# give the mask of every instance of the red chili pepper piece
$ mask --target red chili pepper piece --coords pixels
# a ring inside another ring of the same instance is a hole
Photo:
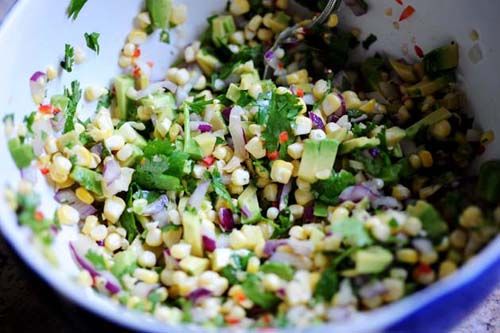
[[[52,114],[54,113],[54,109],[52,105],[49,104],[43,105],[44,104],[40,105],[38,109],[39,111],[40,112],[44,114]]]
[[[41,168],[40,171],[43,175],[47,175],[49,173],[49,169],[47,168]]]
[[[296,92],[296,96],[301,97],[301,99],[304,95],[304,90],[300,88],[297,88]]]
[[[403,5],[403,1],[401,0],[395,0],[399,5]]]
[[[215,161],[215,158],[212,156],[208,156],[204,158],[203,157],[202,161],[207,167],[211,166]]]
[[[141,55],[141,50],[140,48],[136,48],[133,54],[133,57],[136,58],[140,57]]]
[[[288,141],[289,138],[288,133],[287,131],[284,131],[279,134],[279,140],[280,144],[282,144]]]
[[[272,151],[274,152],[269,152],[267,153],[267,157],[271,160],[275,160],[277,159],[279,155],[278,151]]]
[[[132,74],[134,78],[139,78],[141,74],[141,69],[137,66],[135,66],[133,70]]]
[[[42,212],[38,211],[36,211],[34,216],[35,220],[40,221],[42,221],[44,218],[44,214]]]
[[[424,52],[420,46],[416,44],[414,48],[415,52],[419,58],[423,58],[424,56]]]
[[[414,7],[410,5],[406,7],[402,12],[399,19],[400,22],[407,19],[412,16],[415,12],[416,11]]]

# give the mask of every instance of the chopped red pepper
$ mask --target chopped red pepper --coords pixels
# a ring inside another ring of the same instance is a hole
[[[284,131],[279,134],[279,143],[282,144],[288,141],[289,138],[288,133],[287,131]]]
[[[44,214],[42,212],[38,211],[36,211],[34,216],[35,220],[39,221],[43,221],[44,217]]]
[[[304,95],[304,90],[300,88],[297,88],[296,92],[296,96],[301,97],[305,96]]]
[[[44,175],[47,175],[49,173],[49,169],[44,167],[45,168],[40,168],[40,172]]]
[[[136,58],[140,57],[141,53],[141,49],[140,48],[136,48],[133,54],[133,57]]]
[[[136,66],[135,65],[132,73],[132,74],[134,78],[139,78],[141,74],[141,70],[140,67]]]
[[[284,67],[283,63],[279,62],[278,64],[278,68],[281,69],[285,68]]]
[[[274,152],[269,152],[267,153],[267,157],[271,160],[275,160],[277,159],[279,155],[278,151],[272,151]]]
[[[432,268],[427,264],[423,263],[420,263],[418,267],[417,267],[415,272],[417,276],[418,275],[421,275],[428,274],[432,272]]]
[[[416,11],[414,7],[410,5],[406,7],[402,12],[399,19],[400,22],[407,19],[412,16],[415,12]]]
[[[240,319],[228,316],[226,316],[225,319],[226,323],[231,324],[229,325],[238,324],[240,321]]]
[[[419,58],[423,58],[424,56],[424,52],[420,46],[419,45],[415,45],[414,50],[415,48],[415,52]]]
[[[207,167],[211,166],[215,161],[215,158],[212,156],[208,156],[204,158],[203,157],[202,161]]]
[[[403,1],[401,0],[395,0],[399,5],[403,5]]]
[[[40,105],[38,109],[39,111],[40,112],[44,114],[54,114],[55,112],[54,108],[51,104],[47,104],[43,105],[44,104]]]

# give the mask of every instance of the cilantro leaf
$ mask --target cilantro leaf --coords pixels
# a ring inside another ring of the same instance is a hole
[[[181,151],[174,151],[168,158],[168,166],[167,173],[170,175],[177,177],[181,177],[186,173],[185,170],[187,163],[188,165],[189,158],[189,154]]]
[[[289,93],[283,94],[278,94],[274,92],[272,95],[267,112],[267,117],[264,115],[260,117],[267,118],[267,121],[264,121],[267,125],[262,135],[266,143],[266,149],[269,151],[276,151],[278,147],[280,133],[286,131],[290,134],[292,134],[292,124],[302,107],[301,106],[297,97]],[[260,109],[259,113],[263,111]]]
[[[91,32],[93,33],[85,33],[84,35],[86,42],[87,47],[99,54],[100,49],[99,40],[100,34],[96,32]]]
[[[65,118],[66,118],[64,126],[63,133],[66,133],[70,131],[74,130],[74,119],[79,101],[81,98],[82,91],[80,87],[79,81],[75,80],[71,82],[71,89],[65,88],[64,92],[64,96],[68,98],[68,104],[65,110]]]
[[[104,109],[110,108],[110,107],[112,103],[112,95],[111,91],[106,94],[100,97],[97,104],[96,110],[98,111],[102,108],[106,108]]]
[[[86,4],[87,0],[70,0],[70,5],[68,6],[67,11],[68,17],[74,20],[76,19],[84,5]]]
[[[72,72],[72,67],[74,63],[74,49],[71,45],[67,44],[65,44],[65,52],[64,59],[60,64],[62,68],[68,72]]]
[[[165,155],[157,155],[150,159],[144,159],[138,166],[133,176],[133,181],[142,188],[147,189],[170,191],[168,190],[178,190],[180,187],[180,180],[176,177],[171,175],[165,174],[169,168],[168,159]]]
[[[293,225],[293,222],[291,218],[290,219],[290,214],[288,210],[284,210],[278,217],[278,223],[274,222],[274,230],[271,238],[276,239],[274,238],[279,238],[283,237],[287,235],[289,230]]]
[[[226,201],[226,202],[230,207],[234,214],[237,210],[235,206],[232,201],[232,198],[226,187],[222,182],[222,179],[217,169],[214,169],[214,172],[211,174],[212,178],[212,186],[217,196],[221,198]]]
[[[272,308],[276,306],[281,300],[273,293],[267,292],[263,289],[262,284],[259,278],[254,274],[249,274],[245,280],[242,284],[242,288],[246,296],[256,304],[267,310]]]
[[[391,161],[390,155],[383,150],[379,150],[379,153],[377,157],[373,158],[367,154],[357,151],[353,153],[354,159],[362,163],[366,172],[372,176],[384,180],[384,182],[389,184],[396,183],[399,179],[400,173],[402,172],[404,164],[404,160],[395,163]]]
[[[204,111],[206,106],[211,104],[213,103],[213,99],[205,99],[204,95],[200,96],[196,96],[192,102],[186,102],[186,104],[189,108],[189,111],[198,114],[202,114]]]
[[[92,250],[90,250],[86,253],[85,258],[90,261],[93,266],[96,270],[101,271],[106,269],[106,264],[103,256]]]
[[[164,155],[168,156],[172,153],[174,148],[170,142],[166,140],[162,140],[156,139],[155,140],[149,141],[145,147],[143,149],[144,157],[149,158],[151,158],[156,155]]]
[[[276,262],[267,262],[261,266],[260,270],[264,273],[273,273],[285,280],[288,281],[292,280],[294,272],[292,267],[289,265],[284,263]]]
[[[355,184],[355,177],[348,171],[343,170],[338,173],[333,173],[328,179],[324,180],[320,180],[313,185],[313,190],[316,194],[316,197],[321,201],[327,204],[336,204],[338,201],[338,197],[342,192],[346,188],[350,186]]]
[[[29,114],[29,115],[24,117],[24,121],[29,132],[32,133],[33,133],[33,129],[32,127],[35,119],[36,113],[35,111],[34,111]]]
[[[348,218],[344,220],[336,223],[332,227],[332,232],[340,234],[344,239],[353,246],[357,246],[361,247],[363,246],[372,244],[372,240],[369,235],[362,222],[357,219],[353,218]]]
[[[125,209],[123,213],[120,218],[120,223],[123,228],[127,231],[127,240],[131,243],[135,238],[139,232],[137,225],[135,216],[133,212]],[[133,198],[132,190],[130,188],[127,194],[127,206],[130,207],[132,206]]]
[[[337,290],[339,285],[339,277],[337,272],[336,267],[331,266],[323,271],[313,293],[314,298],[325,301],[329,301]]]

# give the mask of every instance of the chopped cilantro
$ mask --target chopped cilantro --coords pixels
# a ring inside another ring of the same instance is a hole
[[[370,156],[368,156],[359,151],[353,153],[355,160],[362,163],[366,172],[372,176],[384,180],[387,184],[396,183],[399,179],[401,171],[402,172],[404,165],[404,160],[396,162],[392,162],[389,153],[383,150],[380,150],[377,157],[373,158]]]
[[[75,80],[71,82],[71,89],[65,88],[64,92],[64,96],[68,98],[68,104],[65,110],[65,118],[66,118],[64,126],[63,133],[66,133],[74,129],[74,119],[79,101],[81,98],[82,90],[81,92],[79,81]]]
[[[71,45],[67,44],[65,44],[65,52],[64,59],[60,64],[62,68],[68,72],[72,72],[72,67],[74,63],[74,49]]]
[[[32,128],[35,118],[36,112],[34,111],[29,114],[29,115],[24,117],[24,121],[29,132],[32,133],[33,133],[33,128]]]
[[[294,272],[292,267],[289,265],[284,263],[276,262],[267,262],[261,266],[260,270],[264,273],[273,273],[285,280],[288,281],[292,280]]]
[[[106,94],[100,97],[97,104],[96,110],[98,111],[102,108],[109,109],[112,103],[112,96],[111,92],[108,92],[108,94]]]
[[[100,49],[99,40],[100,34],[96,32],[91,32],[93,33],[85,33],[84,35],[86,42],[87,47],[99,54]]]
[[[158,155],[150,159],[145,159],[138,165],[133,177],[133,181],[142,188],[147,189],[170,191],[168,190],[178,190],[180,187],[180,182],[179,178],[168,174],[169,166],[168,158],[164,155]]]
[[[293,222],[290,216],[290,214],[288,210],[283,210],[278,217],[277,222],[273,222],[274,226],[274,231],[272,235],[272,238],[280,238],[285,236],[289,233],[288,232],[293,225]]]
[[[170,42],[170,34],[168,30],[162,30],[160,34],[160,41],[164,43],[169,44]]]
[[[276,151],[278,147],[280,133],[286,131],[292,136],[292,124],[301,108],[297,97],[289,93],[281,94],[273,93],[267,109],[260,108],[258,117],[265,119],[266,127],[262,135],[262,136],[266,143],[266,149],[269,151]]]
[[[133,212],[125,209],[123,213],[120,217],[120,221],[119,221],[121,225],[126,231],[127,236],[127,240],[131,243],[136,237],[139,232],[135,216]],[[132,191],[133,190],[129,189],[126,202],[128,207],[132,207],[133,197]]]
[[[246,296],[256,304],[267,310],[268,310],[276,306],[280,301],[280,300],[275,294],[265,291],[259,278],[254,274],[248,274],[242,285],[243,290]]]
[[[355,184],[355,177],[348,171],[343,170],[338,173],[333,173],[329,178],[325,180],[321,180],[317,182],[313,185],[313,191],[318,199],[323,202],[327,204],[336,204],[338,201],[338,197],[342,192],[346,188],[350,186]]]
[[[334,224],[332,227],[332,232],[342,235],[343,239],[353,246],[357,246],[361,247],[372,243],[370,236],[365,228],[363,223],[357,219],[353,218],[348,218],[344,220]]]
[[[189,111],[198,114],[202,114],[204,111],[206,106],[212,104],[214,100],[210,99],[205,99],[205,96],[198,96],[191,102],[186,102],[187,106],[189,107]]]
[[[90,262],[96,270],[101,271],[106,269],[106,263],[103,256],[92,250],[90,250],[86,253],[85,258],[90,261]]]
[[[236,212],[237,210],[235,206],[232,201],[232,198],[226,187],[222,182],[221,176],[220,175],[217,169],[214,169],[214,172],[211,174],[212,178],[212,186],[217,196],[221,198],[226,201],[226,202],[230,207],[233,212]]]
[[[317,284],[314,291],[314,298],[318,300],[330,301],[335,293],[338,289],[339,283],[339,277],[337,268],[342,261],[346,258],[351,255],[355,248],[353,247],[344,251],[334,259],[332,261],[328,267],[323,271]]]
[[[144,157],[148,158],[152,158],[156,155],[163,155],[167,156],[171,154],[173,152],[174,148],[170,142],[166,140],[154,139],[156,140],[149,141],[143,149]]]
[[[70,5],[68,6],[67,11],[68,17],[74,20],[76,19],[84,5],[86,4],[87,0],[70,0]]]

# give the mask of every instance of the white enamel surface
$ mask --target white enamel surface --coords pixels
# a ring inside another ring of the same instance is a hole
[[[83,87],[92,84],[107,85],[112,77],[119,73],[117,58],[135,16],[141,6],[142,0],[124,0],[88,1],[75,23],[66,18],[64,5],[68,2],[57,0],[20,0],[0,30],[0,46],[2,53],[0,64],[0,115],[15,112],[17,121],[33,110],[28,84],[29,77],[35,70],[42,70],[49,64],[57,65],[63,55],[64,43],[81,46],[85,51],[88,60],[82,65],[76,65],[73,73],[64,73],[58,81],[49,84],[49,94],[61,92],[63,85],[67,85],[74,79],[79,79]],[[497,34],[500,29],[500,22],[496,16],[500,11],[500,2],[493,0],[477,0],[472,7],[469,0],[434,0],[404,1],[414,5],[418,12],[411,19],[400,24],[400,30],[395,30],[392,25],[402,9],[394,0],[370,0],[371,9],[368,15],[356,19],[347,11],[342,11],[342,15],[349,22],[349,26],[362,28],[364,38],[372,31],[380,39],[372,46],[371,53],[377,50],[402,57],[402,45],[407,44],[410,56],[414,56],[413,45],[414,39],[425,51],[454,39],[461,45],[461,74],[464,79],[463,84],[469,98],[470,108],[483,128],[496,130],[500,134],[499,92],[500,82],[500,48]],[[0,229],[22,258],[55,289],[80,305],[122,325],[142,331],[165,331],[166,327],[147,316],[126,310],[89,290],[85,290],[74,284],[73,279],[76,268],[66,251],[68,239],[75,238],[74,230],[65,229],[57,243],[60,266],[57,270],[51,267],[28,241],[28,233],[18,227],[13,215],[6,206],[4,201],[0,200]],[[400,302],[360,316],[345,324],[328,327],[315,327],[314,331],[366,332],[378,331],[431,300],[471,280],[495,260],[500,250],[500,239],[496,238],[474,261],[452,277]],[[224,7],[225,1],[181,0],[189,6],[189,22],[173,35],[172,45],[158,44],[156,35],[144,48],[144,57],[153,59],[159,71],[154,74],[161,78],[162,71],[178,56],[177,46],[184,46],[202,30],[208,16]],[[0,148],[0,184],[15,184],[19,178],[19,174],[9,156],[3,139]],[[479,41],[484,57],[481,63],[473,65],[466,55],[473,43],[468,36],[472,29],[476,29],[481,37]],[[85,47],[83,33],[93,31],[101,32],[101,53],[98,57]],[[38,188],[46,194],[44,200],[47,211],[51,211],[51,192],[40,180]],[[489,149],[488,157],[500,157],[500,144],[498,139]],[[384,9],[393,7],[393,17],[384,16]],[[168,332],[186,331],[186,327],[176,329],[169,327]],[[94,105],[87,108],[93,110]]]

